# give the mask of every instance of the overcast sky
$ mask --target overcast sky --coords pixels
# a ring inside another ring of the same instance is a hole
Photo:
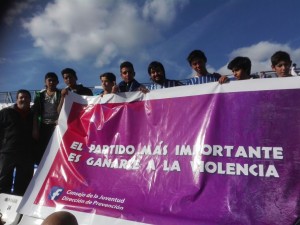
[[[270,70],[270,57],[276,50],[283,50],[289,52],[293,61],[300,65],[300,21],[299,17],[300,1],[296,0],[275,1],[271,0],[133,0],[60,0],[53,1],[46,0],[20,0],[1,3],[0,46],[0,91],[13,91],[22,88],[33,90],[42,89],[44,85],[44,75],[48,72],[56,72],[60,79],[59,87],[64,87],[60,72],[64,67],[70,67],[76,70],[80,83],[90,87],[100,85],[99,74],[106,72],[114,72],[120,82],[119,67],[121,62],[127,60],[133,62],[136,72],[136,79],[141,82],[149,82],[147,71],[148,64],[154,60],[162,62],[165,67],[167,77],[171,79],[184,79],[193,75],[186,58],[190,51],[197,49],[203,50],[207,54],[209,71],[231,74],[227,67],[228,62],[236,56],[248,56],[252,62],[252,72]]]

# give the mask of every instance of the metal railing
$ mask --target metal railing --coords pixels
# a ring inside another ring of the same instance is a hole
[[[15,102],[16,100],[16,95],[17,91],[12,91],[10,92],[0,92],[0,103],[3,104],[11,104]],[[261,78],[268,78],[277,77],[274,71],[260,71],[262,72],[257,72],[253,74],[258,76]],[[101,86],[97,86],[93,87],[88,87],[92,90],[94,94],[95,95],[99,94],[102,91]],[[37,91],[41,91],[39,90],[29,90],[32,96],[32,100],[33,100]],[[300,68],[296,68],[295,70],[298,75],[299,77],[300,75]],[[184,85],[187,79],[183,79],[185,80],[180,80]],[[230,75],[227,75],[225,76],[232,77],[234,76],[231,73]],[[146,87],[150,84],[148,83],[143,83]]]

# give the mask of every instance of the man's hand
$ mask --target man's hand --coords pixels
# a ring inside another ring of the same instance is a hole
[[[219,78],[218,82],[221,84],[227,83],[229,80],[229,78],[227,76],[223,75]]]
[[[143,85],[142,85],[137,89],[140,91],[145,94],[149,92],[149,90]]]
[[[111,93],[115,93],[119,92],[119,88],[115,81],[114,82],[114,86],[113,84]]]

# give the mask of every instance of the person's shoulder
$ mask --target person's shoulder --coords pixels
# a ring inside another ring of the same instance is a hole
[[[140,88],[142,84],[137,81],[138,80],[133,79],[132,81],[131,90],[129,91],[137,91],[138,89],[139,88]]]
[[[124,81],[120,81],[122,82],[119,82],[118,86],[125,86],[126,83]]]
[[[93,96],[93,92],[90,88],[86,87],[84,87],[86,95]]]
[[[134,78],[132,82],[137,85],[142,85],[135,79]]]
[[[88,91],[93,91],[91,89],[82,85],[82,89]]]
[[[182,81],[184,84],[185,85],[192,85],[196,82],[197,78],[198,77],[191,77],[189,78],[188,78]]]
[[[46,93],[46,89],[41,89],[43,90],[35,91],[35,99],[38,99],[39,98]]]
[[[178,80],[170,79],[165,79],[165,83],[170,83],[175,86],[180,86],[184,84]]]
[[[209,73],[208,75],[213,77],[220,78],[222,75],[219,73],[215,72],[213,73]]]
[[[77,87],[78,94],[83,95],[93,95],[93,93],[91,89],[82,85],[83,84],[79,84]]]
[[[61,96],[61,93],[62,89],[56,89],[56,94],[57,96]]]
[[[185,85],[180,81],[178,80],[174,80],[176,86],[180,86]]]
[[[1,109],[0,112],[4,114],[7,113],[9,114],[10,113],[15,111],[15,104],[11,104],[13,105],[10,105]]]

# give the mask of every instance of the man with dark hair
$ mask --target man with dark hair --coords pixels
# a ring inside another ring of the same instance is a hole
[[[178,86],[180,86],[183,84],[176,80],[170,80],[166,78],[164,66],[160,62],[156,61],[154,61],[150,63],[148,67],[148,73],[152,82],[152,83],[149,87],[150,90],[160,89]]]
[[[187,60],[192,68],[196,73],[196,75],[192,78],[191,78],[186,81],[186,85],[191,85],[200,84],[218,81],[220,84],[224,83],[228,81],[228,78],[217,73],[209,73],[206,68],[207,58],[203,51],[199,50],[194,50],[188,55]]]
[[[92,90],[86,87],[85,87],[81,84],[77,84],[77,79],[78,79],[75,71],[71,68],[66,68],[61,71],[61,73],[65,83],[67,86],[67,88],[61,90],[61,99],[58,108],[58,112],[60,112],[64,101],[65,96],[69,93],[67,92],[73,92],[80,95],[93,96],[93,94]]]
[[[292,61],[291,62],[290,56],[287,52],[281,51],[276,51],[271,57],[271,67],[274,72],[275,70],[276,76],[281,77],[288,77],[292,76],[290,73],[290,69]]]
[[[123,81],[122,81],[118,84],[119,92],[124,92],[141,91],[144,93],[148,93],[148,89],[144,86],[134,79],[135,75],[135,73],[134,68],[132,63],[128,61],[126,61],[120,64],[120,74]]]
[[[81,95],[93,96],[93,93],[89,88],[85,87],[81,84],[77,84],[77,80],[78,80],[75,70],[74,70],[70,68],[66,68],[61,71],[61,73],[65,83],[68,87],[66,88],[67,90],[75,93]]]
[[[35,163],[39,166],[39,164],[54,130],[56,126],[59,114],[58,113],[58,106],[60,102],[61,94],[61,90],[57,89],[57,86],[59,82],[58,77],[54,72],[48,72],[45,76],[45,85],[46,89],[37,92],[34,101],[33,112],[34,110],[34,137],[37,141],[35,157],[36,157]]]
[[[105,94],[116,93],[118,90],[116,84],[116,77],[113,73],[109,72],[108,72],[101,74],[100,77],[101,84],[103,91],[100,95],[103,97]]]
[[[33,114],[30,108],[31,95],[29,91],[21,89],[17,92],[16,99],[16,104],[10,107],[2,109],[0,112],[0,185],[0,193],[5,193],[18,195],[22,196],[25,192],[29,184],[34,172],[33,147],[33,139],[32,135],[33,125]],[[13,178],[14,168],[15,170],[15,175],[14,186],[13,183]]]
[[[237,80],[242,80],[259,78],[258,76],[252,75],[251,74],[251,60],[247,57],[238,56],[231,61],[229,63],[227,67],[227,68],[231,70],[234,76]]]

